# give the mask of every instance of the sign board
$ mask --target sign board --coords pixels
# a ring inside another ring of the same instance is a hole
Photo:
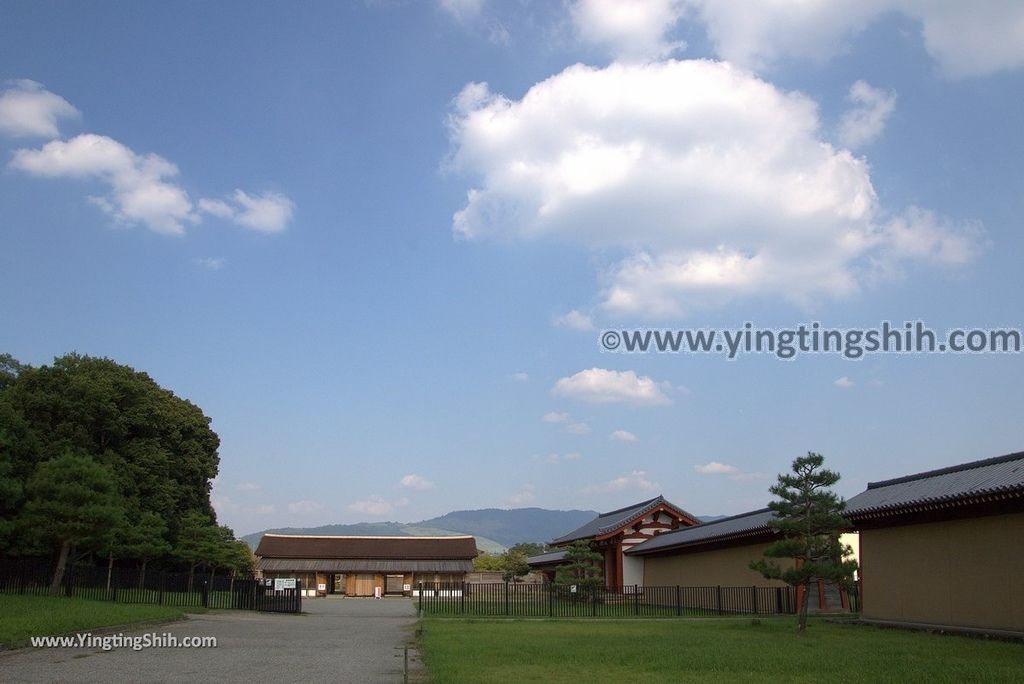
[[[320,583],[317,585],[318,591],[326,591],[327,587],[326,583]]]
[[[274,578],[274,590],[277,591],[288,589],[296,589],[296,578]]]
[[[403,584],[403,591],[410,591],[411,589],[411,584]]]

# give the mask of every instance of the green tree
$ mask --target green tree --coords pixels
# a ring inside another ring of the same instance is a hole
[[[519,543],[512,546],[509,550],[517,552],[528,558],[534,556],[540,555],[549,551],[548,545],[543,543]]]
[[[529,573],[530,567],[527,561],[527,557],[519,551],[510,549],[501,555],[502,565],[502,574],[504,582],[511,582]]]
[[[22,502],[23,494],[23,484],[13,476],[14,468],[10,461],[3,452],[0,452],[0,553],[4,552],[11,547],[14,541],[16,526],[16,516]]]
[[[503,572],[504,568],[504,563],[502,555],[480,552],[473,560],[473,569],[477,572]]]
[[[213,522],[211,518],[200,513],[189,513],[182,519],[177,544],[174,549],[177,556],[189,564],[189,570],[188,591],[192,591],[195,569],[200,566],[209,566],[217,557],[222,540],[220,530]]]
[[[180,522],[191,511],[214,518],[209,496],[212,477],[217,476],[219,438],[210,428],[210,419],[196,406],[161,387],[146,374],[104,358],[70,354],[56,358],[51,365],[34,368],[19,363],[6,355],[0,356],[0,454],[7,453],[11,464],[11,477],[25,485],[39,463],[69,451],[86,455],[111,469],[128,510],[156,513],[168,527],[167,538],[176,541]]]
[[[121,558],[137,560],[140,564],[139,581],[139,587],[144,587],[145,577],[148,562],[171,552],[172,548],[166,537],[168,529],[162,518],[154,512],[148,511],[138,515],[135,520],[128,521],[119,531],[118,539],[113,552]]]
[[[838,473],[822,468],[825,459],[822,455],[810,452],[805,456],[793,460],[791,474],[779,474],[777,483],[769,491],[778,498],[768,504],[775,517],[771,524],[784,538],[766,547],[764,555],[768,558],[793,560],[792,567],[763,559],[750,563],[750,567],[770,579],[779,579],[794,587],[801,588],[802,599],[798,611],[797,633],[802,636],[807,628],[808,584],[821,578],[848,588],[857,567],[856,561],[847,559],[852,550],[838,540],[842,530],[850,526],[842,515],[846,503],[830,489],[841,479]]]
[[[56,595],[63,579],[69,556],[73,548],[80,550],[102,548],[108,542],[111,531],[117,527],[123,515],[123,504],[117,492],[113,473],[87,456],[68,453],[40,464],[26,486],[26,502],[22,515],[23,529],[40,541],[59,549],[58,562],[52,579],[50,591]]]
[[[567,547],[566,551],[565,562],[557,567],[554,581],[556,585],[567,586],[575,585],[580,588],[591,590],[598,589],[603,586],[603,574],[600,564],[603,556],[590,548],[589,544],[584,540],[577,540]]]

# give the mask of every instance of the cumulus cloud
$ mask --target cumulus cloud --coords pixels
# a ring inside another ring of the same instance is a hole
[[[408,474],[401,478],[400,482],[400,486],[404,488],[422,491],[428,490],[434,488],[434,483],[421,476],[414,474]]]
[[[682,41],[667,41],[665,35],[681,18],[685,10],[683,0],[577,0],[571,8],[572,19],[579,37],[583,42],[593,44],[606,49],[615,57],[621,60],[645,60],[664,58],[686,46]]]
[[[634,433],[623,430],[614,430],[609,436],[610,440],[622,442],[634,442],[638,441],[638,437]]]
[[[294,205],[290,199],[278,193],[266,192],[257,196],[251,195],[238,188],[228,200],[204,198],[199,200],[198,205],[200,210],[211,215],[230,221],[245,228],[264,233],[276,233],[284,231],[292,219]]]
[[[563,315],[556,318],[554,322],[555,326],[581,331],[592,331],[595,327],[590,316],[574,309]]]
[[[642,64],[614,63],[603,69],[576,64],[532,87],[518,102],[491,92],[485,83],[468,84],[455,100],[449,129],[453,144],[451,166],[477,178],[464,207],[453,215],[453,232],[458,239],[558,240],[625,254],[603,271],[602,307],[612,315],[648,318],[679,317],[701,307],[721,305],[738,296],[781,296],[803,306],[825,297],[845,297],[858,291],[874,261],[912,255],[893,246],[892,214],[879,205],[865,161],[824,141],[815,102],[802,94],[784,91],[726,63],[703,60],[670,61]],[[940,241],[952,243],[975,237],[949,222],[941,225]]]
[[[510,375],[509,378],[517,382],[526,382],[530,379],[528,373],[524,372],[517,372]]]
[[[323,509],[323,505],[321,503],[309,500],[299,500],[301,501],[291,502],[287,504],[287,509],[290,514],[309,514],[317,512]]]
[[[83,134],[66,141],[53,140],[37,150],[21,149],[16,151],[10,164],[11,168],[42,178],[70,178],[98,180],[109,187],[108,194],[90,199],[119,222],[129,225],[141,224],[156,232],[175,235],[184,234],[185,225],[199,222],[186,191],[173,181],[179,172],[175,165],[155,154],[140,155],[112,138],[93,134]]]
[[[527,483],[517,492],[507,497],[507,502],[512,505],[522,505],[530,503],[536,500],[533,484]]]
[[[855,383],[848,376],[843,376],[835,380],[833,384],[837,387],[844,389],[848,388],[853,387]]]
[[[226,260],[222,257],[204,257],[195,259],[194,263],[202,268],[213,271],[221,270],[226,266]]]
[[[388,514],[394,510],[394,505],[378,497],[373,497],[368,499],[354,502],[346,507],[351,511],[374,516],[383,516]]]
[[[640,470],[635,470],[630,473],[613,479],[605,483],[588,487],[584,489],[584,493],[613,493],[627,490],[632,491],[653,491],[658,489],[658,485],[648,479],[646,471]]]
[[[993,0],[977,3],[924,0],[831,0],[827,1],[783,0],[770,2],[734,3],[717,0],[688,0],[698,21],[704,24],[718,54],[729,61],[750,68],[765,68],[785,58],[805,58],[825,60],[847,49],[850,40],[883,15],[898,12],[920,24],[924,47],[946,75],[953,77],[980,76],[1024,65],[1024,5],[1014,0]]]
[[[250,482],[246,482],[244,483],[240,483],[235,487],[239,491],[243,491],[248,492],[253,491],[257,491],[261,489],[260,485]]]
[[[65,99],[47,90],[40,83],[25,79],[4,82],[0,87],[0,132],[15,137],[32,137],[55,138],[59,136],[58,119],[80,118],[80,112]]]
[[[438,0],[439,7],[458,22],[463,24],[472,22],[480,17],[484,0]]]
[[[564,431],[570,434],[581,435],[585,435],[590,433],[590,428],[588,424],[584,422],[575,422],[565,425]]]
[[[728,474],[735,474],[739,472],[739,469],[734,466],[713,461],[700,465],[694,466],[694,470],[699,473],[707,475]]]
[[[889,116],[895,107],[896,97],[894,92],[875,88],[862,80],[858,80],[850,88],[848,99],[854,106],[843,115],[839,124],[839,139],[842,144],[850,148],[859,148],[875,140],[881,133]]]
[[[592,368],[558,380],[552,390],[554,395],[594,403],[624,403],[636,405],[659,405],[670,404],[671,400],[663,391],[664,383],[658,383],[646,376],[639,376],[633,371],[617,371],[598,368]]]
[[[548,412],[541,417],[542,422],[558,424],[561,423],[565,423],[570,420],[570,416],[568,413],[560,412]]]

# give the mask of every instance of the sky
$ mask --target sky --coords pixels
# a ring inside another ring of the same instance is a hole
[[[746,4],[693,0],[476,0],[328,2],[109,3],[4,0],[0,35],[0,350],[38,366],[72,350],[129,364],[203,409],[221,439],[220,470],[211,493],[219,520],[241,534],[274,527],[431,518],[456,509],[525,507],[610,510],[661,494],[697,516],[734,514],[766,505],[775,476],[810,450],[844,476],[835,489],[849,498],[874,481],[1023,450],[1021,354],[803,354],[785,361],[770,354],[609,353],[600,344],[605,331],[825,327],[847,330],[923,320],[931,329],[1022,327],[1024,233],[1024,4],[1005,1],[848,0]]]

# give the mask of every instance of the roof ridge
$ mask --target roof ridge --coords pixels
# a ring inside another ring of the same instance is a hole
[[[646,501],[636,503],[611,511],[601,513],[596,517],[600,518],[622,512],[632,509],[645,506],[651,504],[659,499],[663,499],[663,495],[660,494],[655,497]]]
[[[683,530],[709,527],[721,523],[728,522],[742,518],[759,514],[769,512],[771,508],[765,507],[762,508],[730,516],[707,522],[702,522],[698,525],[684,528],[678,528],[678,530],[673,530],[670,532],[675,532]]]
[[[298,539],[400,539],[404,540],[409,539],[416,539],[420,540],[427,539],[444,539],[448,540],[461,539],[475,539],[475,535],[456,535],[434,536],[398,535],[312,535],[296,534],[264,533],[262,537],[272,537]]]
[[[966,471],[1006,462],[1024,459],[1024,450],[1000,456],[942,468],[876,482],[869,482],[866,490],[870,490],[953,473]]]

